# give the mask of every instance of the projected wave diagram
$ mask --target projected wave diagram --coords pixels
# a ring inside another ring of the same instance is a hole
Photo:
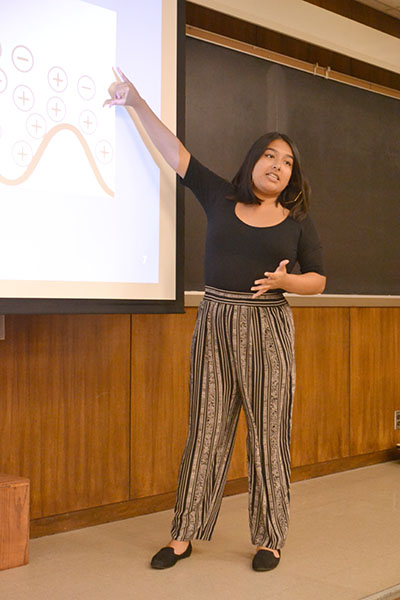
[[[43,139],[37,151],[24,173],[17,178],[12,180],[0,175],[0,183],[3,183],[7,185],[18,185],[24,182],[32,175],[44,153],[49,144],[56,134],[63,130],[69,130],[77,137],[87,157],[90,166],[99,184],[108,195],[114,197],[114,192],[106,184],[101,174],[93,157],[93,155],[86,141],[81,133],[75,126],[68,124],[61,124],[52,128],[48,133],[44,135]]]

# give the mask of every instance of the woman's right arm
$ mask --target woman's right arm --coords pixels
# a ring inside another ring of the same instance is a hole
[[[121,105],[133,108],[147,133],[155,146],[167,162],[178,174],[182,179],[185,175],[189,164],[191,154],[179,140],[158,118],[139,94],[136,88],[118,68],[119,77],[116,73],[117,82],[110,85],[109,91],[111,99],[105,101],[104,105],[112,106],[117,105]]]

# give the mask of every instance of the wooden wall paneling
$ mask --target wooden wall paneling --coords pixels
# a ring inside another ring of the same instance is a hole
[[[350,450],[352,455],[362,454],[392,448],[400,441],[400,431],[394,431],[394,410],[400,410],[400,308],[351,308],[351,366],[350,407],[351,441]]]
[[[132,366],[131,379],[132,408],[131,429],[132,433],[131,456],[131,498],[138,498],[175,491],[180,461],[187,435],[189,399],[189,377],[190,345],[196,317],[197,309],[188,309],[186,314],[132,315]]]
[[[129,494],[129,378],[130,315],[16,315],[6,317],[6,340],[0,343],[0,471],[27,477],[31,480],[31,519],[126,500]]]
[[[310,3],[381,31],[395,37],[400,37],[400,23],[398,19],[359,2],[352,0],[305,0]],[[226,33],[218,32],[222,35],[226,35],[250,43],[256,43],[255,41],[251,42],[245,39],[244,36],[256,35],[255,29],[261,29],[261,27],[240,19],[219,12],[191,2],[186,2],[186,19],[188,24],[194,24],[193,20],[199,24],[195,25],[203,29],[217,32],[216,28],[225,28]]]
[[[257,38],[257,25],[219,12],[191,2],[186,2],[186,24],[195,26],[207,31],[211,31],[229,37],[249,43],[256,44]]]
[[[296,467],[318,463],[348,456],[349,450],[349,308],[294,308],[297,379],[293,415],[292,450],[292,466]]]

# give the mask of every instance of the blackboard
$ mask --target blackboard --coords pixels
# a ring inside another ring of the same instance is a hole
[[[311,213],[323,243],[325,262],[328,279],[325,293],[400,295],[400,246],[399,242],[400,206],[400,102],[395,99],[350,86],[191,38],[186,38],[186,147],[204,164],[225,178],[232,179],[251,144],[266,131],[279,131],[287,134],[298,144],[304,170],[312,186]],[[200,290],[204,288],[203,264],[206,221],[201,208],[190,191],[185,190],[185,290]]]

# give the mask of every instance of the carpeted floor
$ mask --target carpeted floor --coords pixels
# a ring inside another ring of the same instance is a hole
[[[193,555],[167,571],[154,571],[149,566],[151,555],[168,542],[171,511],[163,512],[32,540],[30,544],[30,561],[27,566],[0,572],[0,599],[5,600],[171,600],[358,600],[371,596],[376,600],[395,600],[382,594],[400,584],[400,460],[292,484],[291,523],[289,536],[278,569],[267,573],[257,573],[251,570],[251,561],[254,550],[250,543],[247,520],[247,494],[225,498],[212,542],[193,541]]]

